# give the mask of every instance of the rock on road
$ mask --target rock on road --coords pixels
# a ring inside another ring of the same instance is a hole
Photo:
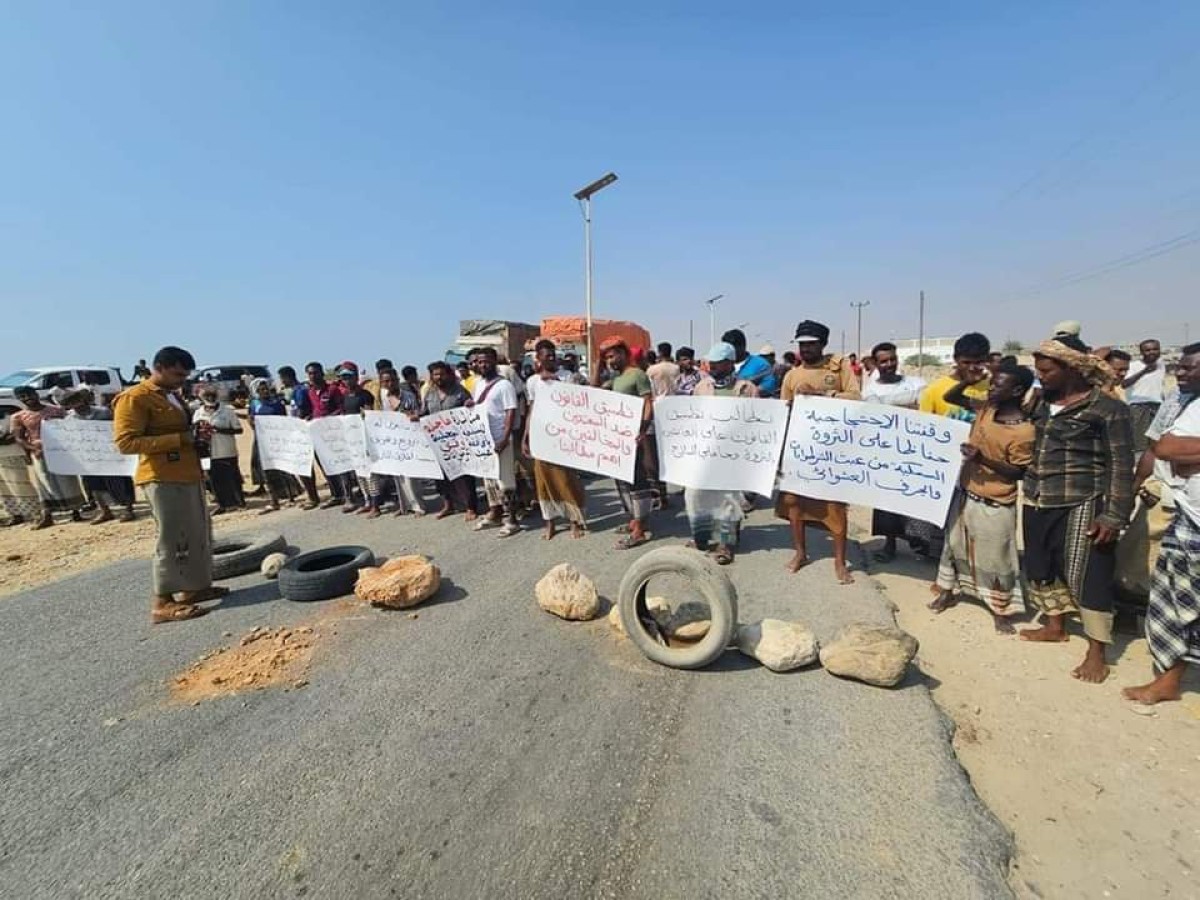
[[[448,581],[436,599],[409,615],[360,607],[327,622],[304,689],[254,692],[182,707],[168,703],[169,679],[199,657],[251,629],[313,621],[331,605],[289,603],[256,574],[230,582],[239,590],[211,615],[193,622],[151,627],[148,620],[149,565],[144,559],[120,563],[0,601],[0,885],[13,898],[181,897],[465,897],[496,898],[1005,897],[1010,838],[979,802],[952,754],[947,729],[916,674],[892,692],[837,679],[816,668],[776,675],[732,651],[708,671],[675,672],[645,660],[603,621],[567,623],[537,609],[532,585],[555,562],[572,561],[611,599],[631,556],[613,549],[614,497],[592,488],[601,528],[580,542],[563,535],[548,544],[534,531],[506,540],[469,531],[461,520],[365,520],[329,511],[262,519],[303,550],[343,543],[365,543],[382,556],[405,550],[433,555]],[[782,568],[789,555],[786,528],[758,510],[745,530],[744,552],[729,572],[740,591],[740,619],[803,618],[824,641],[850,620],[889,622],[889,614],[867,575],[852,587],[835,586],[828,558],[791,577]],[[657,522],[658,543],[680,543],[685,526],[679,514]]]

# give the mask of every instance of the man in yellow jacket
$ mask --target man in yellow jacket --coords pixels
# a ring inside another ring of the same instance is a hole
[[[154,624],[197,618],[208,611],[197,604],[223,596],[229,589],[212,587],[211,523],[207,511],[200,458],[206,451],[213,430],[203,422],[193,427],[190,411],[181,391],[196,364],[191,354],[179,347],[165,347],[156,354],[150,377],[120,394],[114,401],[114,441],[122,453],[140,456],[134,480],[146,493],[158,530],[153,572],[152,620]]]

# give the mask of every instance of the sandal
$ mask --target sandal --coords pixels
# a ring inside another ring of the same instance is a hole
[[[207,614],[209,610],[199,606],[177,603],[169,606],[153,609],[151,618],[152,624],[158,624],[195,619]]]
[[[626,550],[633,549],[647,543],[653,538],[649,533],[644,533],[639,537],[635,537],[631,534],[621,539],[617,544],[617,549]]]
[[[714,560],[718,565],[725,566],[732,564],[734,560],[734,556],[732,552],[725,548],[713,551],[712,555]]]
[[[230,593],[230,589],[223,586],[212,586],[197,592],[181,592],[182,600],[176,601],[181,605],[193,605],[210,601],[222,599]]]

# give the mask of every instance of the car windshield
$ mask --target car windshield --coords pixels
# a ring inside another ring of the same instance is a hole
[[[38,373],[30,370],[18,371],[0,379],[0,388],[15,388],[26,384],[36,377]]]

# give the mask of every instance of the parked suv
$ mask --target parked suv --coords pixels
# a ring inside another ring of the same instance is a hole
[[[83,386],[90,387],[98,402],[116,395],[124,389],[125,385],[119,369],[94,365],[66,365],[68,366],[39,367],[18,371],[0,379],[0,421],[6,420],[9,415],[20,408],[13,397],[15,388],[27,386],[35,388],[43,399],[55,402],[68,390]]]
[[[223,399],[230,399],[232,393],[248,386],[250,380],[258,378],[272,379],[269,367],[261,365],[240,365],[205,366],[197,369],[192,377],[196,386],[216,384]]]

